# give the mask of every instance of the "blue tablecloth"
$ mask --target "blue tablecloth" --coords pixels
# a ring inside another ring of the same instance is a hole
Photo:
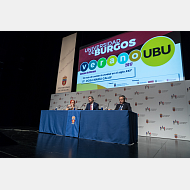
[[[130,111],[124,110],[121,111],[117,110],[95,110],[91,111],[87,110],[82,111],[78,110],[69,111],[59,110],[56,111],[52,110],[41,110],[41,117],[40,121],[39,132],[51,133],[56,134],[67,136],[76,137],[93,140],[108,142],[124,144],[129,144],[138,142],[138,133],[137,114]]]
[[[80,129],[79,138],[89,139],[94,140],[109,142],[115,143],[126,144],[136,143],[138,139],[137,114],[126,110],[118,111],[120,110],[102,110],[104,111],[97,110],[93,110],[93,114],[92,111],[83,111],[81,112],[80,125]]]
[[[51,110],[42,110],[41,113],[40,124],[39,128],[39,132],[51,133],[54,134],[65,135],[67,121],[68,111],[61,110],[57,111]]]
[[[82,111],[78,110],[70,110],[68,111],[67,122],[65,136],[76,137],[78,137],[79,133],[79,128],[80,116],[80,112]]]

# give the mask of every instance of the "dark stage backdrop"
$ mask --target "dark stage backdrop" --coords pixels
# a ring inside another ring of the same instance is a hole
[[[74,33],[77,32],[77,37],[74,63],[73,78],[72,91],[76,91],[77,74],[77,70],[79,51],[80,47],[88,44],[120,34],[125,31],[103,31],[99,32],[85,31],[86,32],[79,31],[53,32],[55,31],[47,32],[43,31],[39,32],[16,32],[11,31],[7,32],[0,32],[0,111],[0,126],[13,127],[11,126],[26,127],[30,126],[38,129],[39,125],[41,110],[48,110],[50,101],[51,94],[55,93],[56,84],[59,61],[61,48],[62,38]],[[190,50],[189,43],[190,45],[190,32],[186,31],[181,31],[182,55],[184,66],[184,72],[186,80],[190,80],[190,58],[189,54]]]

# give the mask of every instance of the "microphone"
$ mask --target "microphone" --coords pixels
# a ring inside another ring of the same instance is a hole
[[[64,108],[68,106],[68,104],[66,105],[61,109],[64,110]]]
[[[112,101],[109,101],[108,104],[108,108],[106,109],[109,109],[109,103]]]
[[[80,110],[83,106],[85,106],[86,103],[83,103],[81,107],[80,106]]]

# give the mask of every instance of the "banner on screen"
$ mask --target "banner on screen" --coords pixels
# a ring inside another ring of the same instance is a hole
[[[57,80],[56,91],[55,93],[71,92],[72,82],[73,69],[74,59],[75,49],[76,39],[77,33],[75,33],[71,35],[63,38],[62,40],[62,44],[60,57],[58,73]]]
[[[99,89],[111,88],[143,84],[167,82],[184,80],[181,53],[181,47],[180,32],[162,31],[137,31],[135,32],[126,32],[108,39],[80,49],[79,56],[77,83],[77,91],[81,91]]]

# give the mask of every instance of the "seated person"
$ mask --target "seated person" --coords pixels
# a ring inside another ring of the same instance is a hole
[[[95,101],[94,103],[94,99],[93,96],[89,96],[88,99],[89,103],[87,105],[85,110],[98,110],[99,108],[99,103],[98,105]]]
[[[124,95],[120,95],[122,96],[119,96],[119,100],[120,104],[117,104],[115,110],[127,110],[132,111],[130,104],[130,103],[125,102],[125,98],[126,99]]]
[[[70,105],[67,106],[66,110],[74,110],[74,107],[77,111],[77,106],[75,106],[75,100],[70,100]]]

